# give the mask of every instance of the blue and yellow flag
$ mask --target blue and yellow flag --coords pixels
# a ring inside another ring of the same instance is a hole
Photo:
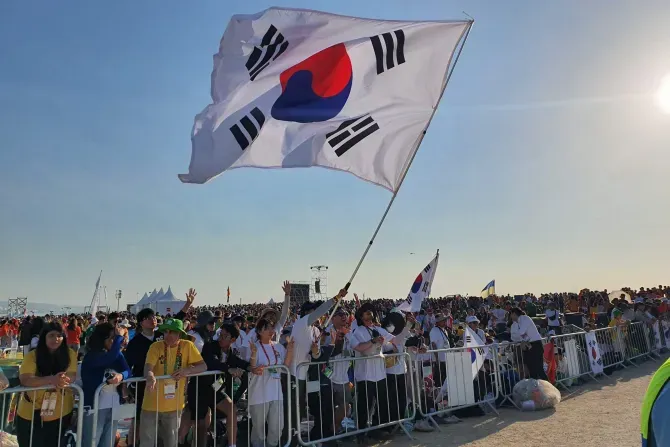
[[[492,280],[483,288],[481,292],[481,296],[482,298],[486,298],[490,296],[491,295],[495,295],[495,280]]]

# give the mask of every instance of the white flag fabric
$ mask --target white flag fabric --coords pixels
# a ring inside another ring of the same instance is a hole
[[[317,166],[349,172],[371,183],[396,191],[418,143],[418,139],[426,127],[446,85],[448,70],[456,49],[472,22],[468,21],[385,21],[343,16],[308,10],[271,8],[257,14],[233,16],[220,43],[211,78],[212,103],[196,116],[192,132],[192,154],[188,173],[178,176],[184,183],[204,183],[229,169],[245,167],[284,168]]]
[[[469,349],[470,354],[470,358],[472,366],[472,375],[473,381],[477,376],[479,371],[483,365],[486,357],[486,350],[484,341],[469,327],[466,326],[464,335],[465,339],[464,343],[464,347]]]
[[[604,368],[603,361],[601,357],[601,351],[599,343],[596,338],[595,332],[586,332],[585,338],[587,345],[587,355],[588,355],[592,372],[596,375],[603,374]]]
[[[400,304],[397,309],[406,312],[419,312],[421,309],[421,305],[424,298],[430,295],[433,278],[437,268],[439,257],[439,252],[433,259],[419,274],[416,278],[405,301]]]
[[[654,336],[654,344],[655,346],[651,349],[654,351],[659,351],[663,349],[663,347],[660,328],[658,320],[657,320],[652,327]]]

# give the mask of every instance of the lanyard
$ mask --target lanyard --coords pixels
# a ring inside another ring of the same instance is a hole
[[[181,344],[179,341],[178,343],[174,367],[173,372],[181,368],[182,359],[181,350]],[[164,341],[164,375],[168,375],[168,369],[167,365],[168,359],[168,350],[167,345]]]
[[[272,343],[269,344],[271,345],[273,352],[273,354],[275,358],[274,365],[277,365],[278,363],[278,355]],[[272,363],[271,363],[267,352],[266,351],[264,346],[263,343],[260,343],[262,350],[263,348],[263,352],[264,352],[268,362],[268,365],[272,365]]]

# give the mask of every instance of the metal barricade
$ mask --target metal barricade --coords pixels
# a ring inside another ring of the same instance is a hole
[[[588,346],[584,332],[556,336],[552,336],[549,340],[553,342],[558,349],[558,359],[556,385],[562,386],[566,389],[576,383],[578,379],[584,376],[589,376],[595,380],[596,378],[591,366],[589,359]]]
[[[311,446],[397,425],[412,440],[411,436],[402,423],[414,420],[416,402],[414,381],[409,354],[406,352],[365,357],[340,358],[319,362],[304,362],[299,364],[296,370],[298,377],[305,375],[307,379],[304,388],[297,386],[297,413],[298,441],[305,446]],[[365,381],[355,381],[362,377],[376,379]],[[355,378],[351,383],[350,371],[353,370]],[[306,426],[301,423],[302,419],[306,419]]]
[[[645,325],[647,330],[648,340],[650,348],[650,353],[656,357],[660,359],[661,353],[664,347],[663,342],[663,336],[659,321],[657,320],[651,325]]]
[[[634,322],[622,327],[622,332],[624,336],[626,360],[633,365],[636,365],[632,360],[638,359],[650,356],[650,346],[648,334],[645,328],[645,324],[641,322]]]
[[[495,404],[500,394],[500,380],[498,372],[496,349],[492,344],[479,347],[464,347],[430,350],[425,352],[431,356],[431,361],[424,361],[418,360],[414,362],[414,371],[419,388],[417,395],[417,404],[419,413],[430,421],[437,429],[441,430],[436,419],[453,411],[476,406],[480,406],[484,412],[491,411],[497,413]]]
[[[602,365],[604,369],[618,366],[625,367],[625,344],[623,334],[617,326],[597,329],[592,331],[595,335],[599,350],[600,357],[602,360]]]
[[[162,445],[177,445],[177,441],[192,438],[197,446],[208,445],[212,436],[215,445],[225,444],[224,435],[228,444],[247,445],[276,445],[284,427],[290,434],[292,430],[291,412],[283,409],[291,408],[290,375],[288,368],[282,364],[264,368],[260,375],[246,373],[247,379],[246,383],[250,399],[245,403],[230,403],[237,390],[229,375],[225,381],[218,380],[226,373],[219,371],[208,371],[181,379],[185,383],[174,388],[175,410],[159,411],[159,394],[175,382],[171,376],[156,376],[156,402],[150,411],[143,409],[144,401],[146,379],[142,377],[132,378],[122,382],[125,390],[134,391],[135,402],[109,406],[110,400],[117,392],[103,384],[96,389],[93,408],[87,415],[90,432],[90,444],[83,447],[96,446],[95,440],[102,436],[109,436],[114,442],[118,423],[123,420],[133,420],[128,433],[133,440],[148,439],[147,445],[158,446],[160,441]],[[277,442],[273,439],[268,439],[269,435],[277,438]],[[257,421],[254,433],[254,417]],[[287,379],[281,381],[279,375]],[[103,434],[98,433],[102,428]],[[105,394],[110,391],[111,396]]]
[[[83,402],[83,390],[75,384],[71,384],[66,388],[58,390],[52,386],[32,387],[18,387],[10,388],[0,391],[2,398],[2,412],[0,416],[0,430],[12,434],[16,434],[20,444],[32,447],[43,447],[44,444],[33,443],[37,431],[40,437],[57,435],[57,441],[50,438],[48,445],[62,447],[74,440],[76,447],[82,447],[81,433],[83,426],[83,413],[76,407]],[[45,393],[57,393],[52,405],[48,406],[49,401],[44,400]],[[30,421],[24,417],[26,413],[31,415]],[[43,418],[49,418],[48,422]],[[45,412],[43,416],[39,414]],[[39,430],[44,432],[39,434]]]
[[[496,345],[494,353],[495,353],[498,376],[498,384],[499,394],[502,398],[497,406],[501,406],[508,402],[521,410],[512,398],[512,394],[514,386],[519,381],[530,377],[529,373],[523,362],[522,345],[519,343],[504,342]]]

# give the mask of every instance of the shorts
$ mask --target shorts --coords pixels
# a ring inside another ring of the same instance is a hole
[[[207,413],[208,409],[212,411],[212,416],[214,415],[215,407],[225,399],[228,397],[225,393],[219,392],[215,392],[210,386],[208,390],[201,390],[198,394],[189,392],[187,398],[187,404],[190,414],[191,421],[201,420],[205,418]],[[217,418],[223,417],[225,415],[220,410],[217,414]]]
[[[353,403],[353,395],[349,383],[345,384],[338,384],[332,383],[333,397],[333,403],[335,406],[342,407],[352,403]]]

